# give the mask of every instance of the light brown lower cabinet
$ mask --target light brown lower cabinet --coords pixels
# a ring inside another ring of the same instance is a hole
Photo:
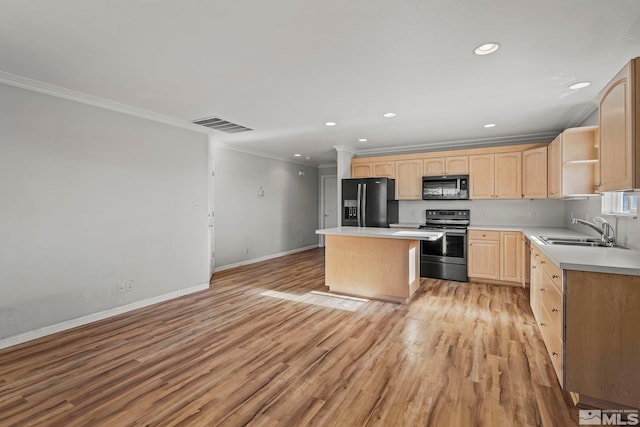
[[[559,269],[536,245],[531,244],[530,273],[530,300],[531,308],[559,382],[563,389],[570,392],[574,402],[604,409],[625,407],[640,408],[640,318],[640,276],[635,276]]]
[[[468,248],[468,271],[469,281],[515,285],[524,285],[523,265],[524,261],[524,239],[521,232],[507,231],[469,230],[468,235],[469,239]]]
[[[562,387],[564,383],[563,371],[564,367],[563,351],[564,333],[563,316],[564,308],[562,290],[562,271],[534,245],[531,245],[531,274],[530,298],[532,310],[558,379]]]

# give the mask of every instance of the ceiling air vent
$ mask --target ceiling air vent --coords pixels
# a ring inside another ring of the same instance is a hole
[[[216,117],[212,117],[210,118],[206,118],[195,121],[192,123],[210,128],[221,131],[229,133],[237,133],[249,131],[252,131],[253,129],[242,126]]]

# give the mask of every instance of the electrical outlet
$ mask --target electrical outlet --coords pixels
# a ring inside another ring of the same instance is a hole
[[[486,217],[486,209],[482,209],[481,212],[481,217]]]
[[[118,284],[117,289],[118,293],[124,293],[126,290],[126,285],[124,281],[122,281]]]
[[[126,283],[126,292],[132,292],[134,289],[134,281],[132,280],[128,280]]]

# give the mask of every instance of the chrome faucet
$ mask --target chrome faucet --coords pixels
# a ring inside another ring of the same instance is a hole
[[[591,228],[599,233],[602,244],[606,246],[611,247],[615,246],[615,231],[612,225],[605,220],[601,217],[593,217],[593,223],[588,221],[576,218],[572,218],[572,224],[581,224],[587,226]],[[594,222],[600,223],[601,225],[600,227]]]

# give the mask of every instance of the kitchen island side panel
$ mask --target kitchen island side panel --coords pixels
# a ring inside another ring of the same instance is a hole
[[[347,236],[327,235],[326,240],[325,265],[325,276],[326,284],[332,292],[403,303],[408,303],[420,284],[419,269],[419,240],[413,240]]]

